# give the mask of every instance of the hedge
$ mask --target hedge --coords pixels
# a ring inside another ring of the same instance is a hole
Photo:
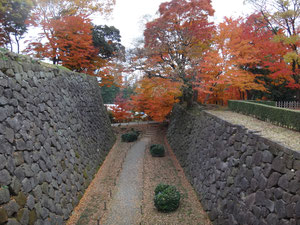
[[[246,100],[249,102],[261,104],[272,106],[276,107],[276,102],[274,101],[266,101],[252,100]]]
[[[300,131],[300,111],[293,110],[282,108],[272,106],[245,101],[229,100],[228,102],[228,106],[230,110],[248,115],[251,115],[259,119],[270,122],[277,125],[290,128],[295,130]]]

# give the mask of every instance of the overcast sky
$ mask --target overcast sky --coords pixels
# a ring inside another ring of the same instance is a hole
[[[159,7],[162,2],[166,2],[166,0],[117,0],[112,17],[109,21],[104,21],[103,19],[97,18],[94,21],[95,24],[103,24],[112,25],[119,29],[121,33],[122,39],[122,44],[127,48],[132,47],[133,41],[143,35],[143,30],[141,24],[142,19],[144,15],[155,15]],[[243,0],[212,0],[213,7],[215,11],[214,21],[221,22],[224,16],[230,17],[231,16],[235,17],[249,13],[251,9],[249,5],[243,5]]]

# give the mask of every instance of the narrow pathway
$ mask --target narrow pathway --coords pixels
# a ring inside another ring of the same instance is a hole
[[[165,140],[166,127],[160,124],[142,124],[144,125],[124,126],[114,128],[118,135],[118,140],[109,154],[75,210],[67,225],[169,225],[211,225],[211,224],[199,201],[195,192],[185,177],[183,171]],[[172,213],[162,213],[157,211],[153,204],[154,190],[157,184],[161,182],[174,185],[178,188],[182,195],[182,199],[178,210]],[[121,142],[120,135],[127,132],[133,128],[142,131],[142,135],[136,143],[127,143]],[[150,144],[165,144],[166,150],[166,157],[152,157],[148,150]]]
[[[108,218],[103,224],[107,225],[118,224],[123,225],[127,225],[138,224],[141,219],[141,209],[143,194],[143,160],[146,147],[149,141],[149,138],[143,138],[132,146],[127,155],[123,164],[123,166],[116,188],[116,192],[113,197],[108,211]]]

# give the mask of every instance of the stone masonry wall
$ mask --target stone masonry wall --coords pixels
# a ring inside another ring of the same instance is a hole
[[[27,57],[1,52],[0,57],[0,224],[19,225],[31,225],[64,224],[79,200],[112,146],[115,140],[106,111],[103,105],[99,86],[96,79],[85,75],[71,72],[65,69],[59,69],[55,66],[46,66]]]
[[[300,153],[287,148],[260,136],[241,126],[231,124],[203,111],[198,115],[192,115],[179,106],[176,106],[173,111],[167,137],[170,144],[190,181],[199,195],[200,200],[204,208],[208,213],[211,220],[217,225],[233,225],[237,224],[244,225],[300,225]]]

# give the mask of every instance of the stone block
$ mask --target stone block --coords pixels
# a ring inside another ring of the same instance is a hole
[[[13,199],[9,201],[10,202],[3,207],[6,209],[6,210],[9,217],[10,217],[14,214],[17,213],[20,208],[20,207],[14,199]]]
[[[13,129],[7,127],[5,133],[5,138],[11,143],[15,142],[14,141],[14,136],[15,134]]]
[[[295,208],[296,204],[294,203],[290,204],[289,203],[286,207],[286,211],[288,219],[289,218],[294,218],[295,216]]]
[[[16,149],[22,151],[26,149],[26,142],[22,139],[18,139],[14,142],[16,142]]]
[[[268,180],[267,187],[270,188],[276,186],[280,177],[281,177],[281,174],[276,172],[273,172],[270,176]]]
[[[17,219],[19,222],[20,223],[23,225],[27,225],[29,222],[29,210],[27,208],[23,208],[19,210],[17,214]]]
[[[278,182],[278,186],[285,190],[288,190],[289,186],[289,179],[287,175],[288,174],[285,174],[279,178]]]
[[[4,204],[10,201],[10,193],[8,189],[8,188],[3,187],[1,188],[0,189],[0,205],[3,204]]]
[[[35,225],[35,224],[37,220],[37,214],[35,210],[31,210],[29,213],[29,219],[28,224],[31,225]],[[63,224],[62,222],[61,224]]]
[[[23,164],[24,163],[24,159],[23,154],[22,152],[14,152],[14,160],[15,166],[19,166]]]
[[[293,169],[300,171],[300,160],[295,160],[293,163]]]
[[[281,218],[285,218],[287,214],[286,213],[286,205],[284,201],[282,200],[277,200],[275,203],[275,212],[279,219]]]
[[[11,182],[12,178],[10,174],[7,170],[4,169],[0,171],[0,186],[8,186]]]
[[[298,200],[295,207],[295,212],[296,218],[300,218],[300,200]]]
[[[33,189],[32,184],[30,180],[31,179],[26,178],[20,183],[22,183],[22,187],[24,192],[27,193],[31,191]]]
[[[263,191],[257,191],[256,194],[256,199],[255,201],[256,205],[260,206],[264,206],[265,204],[266,199],[265,194]]]
[[[15,219],[13,219],[9,218],[7,224],[8,225],[22,225]]]
[[[276,214],[272,213],[268,215],[266,220],[268,225],[269,223],[270,225],[273,224],[279,224],[279,220]]]
[[[262,161],[266,163],[272,163],[274,157],[272,153],[270,151],[266,150],[262,152]]]
[[[12,198],[17,202],[17,204],[21,207],[19,208],[23,208],[25,206],[27,199],[24,193],[22,192],[18,192],[20,193],[16,196]]]
[[[272,169],[278,172],[283,173],[286,171],[286,162],[282,156],[278,156],[275,158],[274,159],[272,163]]]
[[[29,210],[32,210],[33,209],[35,204],[35,200],[33,196],[31,195],[30,194],[27,198],[26,206],[27,206]]]

